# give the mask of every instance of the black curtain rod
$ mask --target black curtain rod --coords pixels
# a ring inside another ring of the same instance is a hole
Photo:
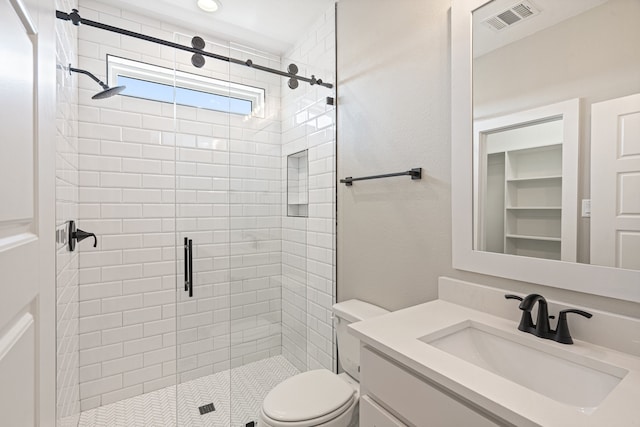
[[[313,76],[309,78],[259,65],[254,63],[249,59],[245,61],[212,53],[203,50],[135,32],[94,21],[83,18],[80,16],[77,9],[73,9],[71,13],[65,13],[56,9],[56,17],[61,20],[70,21],[77,26],[81,24],[143,40],[204,56],[231,63],[245,66],[289,78],[295,80],[303,81],[315,86],[315,84],[329,88],[333,88],[333,84],[323,82]]]

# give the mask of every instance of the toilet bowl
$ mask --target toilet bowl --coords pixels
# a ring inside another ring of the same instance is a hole
[[[263,402],[260,427],[306,427],[317,426],[350,427],[358,406],[359,392],[358,383],[350,384],[343,374],[337,375],[327,369],[321,369],[306,372],[292,377],[280,384],[269,393]]]
[[[347,324],[388,313],[388,311],[376,306],[357,300],[351,300],[333,305],[334,316],[337,321],[336,330],[339,360],[345,373],[336,374],[326,369],[313,370],[296,375],[284,381],[272,389],[264,399],[260,415],[259,427],[354,427],[358,425],[359,379],[359,361],[360,341],[347,332]]]

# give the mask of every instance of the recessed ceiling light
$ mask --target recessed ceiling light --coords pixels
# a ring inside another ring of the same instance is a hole
[[[204,11],[209,12],[214,12],[218,10],[220,8],[221,4],[216,0],[198,0],[197,3],[198,7]]]

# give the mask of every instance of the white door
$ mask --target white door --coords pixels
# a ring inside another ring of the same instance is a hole
[[[51,55],[44,50],[56,47],[50,43],[50,32],[47,40],[42,39],[38,31],[39,8],[30,1],[30,10],[19,0],[0,0],[0,38],[2,57],[0,68],[0,340],[0,426],[18,426],[51,425],[52,402],[55,397],[54,374],[55,370],[55,300],[54,237],[53,168],[55,141],[52,128],[54,100],[50,81],[54,78],[55,70]],[[48,77],[38,79],[44,65],[51,67]]]
[[[592,105],[591,167],[591,264],[640,270],[640,94],[636,94]]]

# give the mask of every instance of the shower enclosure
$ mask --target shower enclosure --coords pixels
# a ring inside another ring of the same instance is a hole
[[[138,23],[133,14],[99,3],[79,3],[80,15],[130,29],[228,58],[242,58],[242,63],[215,59],[86,26],[77,30],[77,68],[93,73],[112,87],[128,86],[120,95],[100,100],[90,99],[99,89],[89,78],[58,76],[77,88],[77,152],[66,146],[65,158],[77,156],[77,209],[62,209],[57,218],[63,236],[66,216],[75,214],[78,227],[98,235],[95,249],[88,241],[78,242],[74,254],[59,246],[58,417],[60,425],[179,425],[244,426],[257,420],[262,399],[273,386],[299,372],[315,368],[337,369],[330,309],[335,297],[335,90],[316,83],[335,82],[334,7],[329,8],[287,54],[276,55],[212,38],[194,39],[193,33],[147,18]],[[73,281],[60,285],[61,280],[74,274],[72,258],[77,255],[77,312],[74,317]],[[266,73],[260,67],[287,70],[301,79]],[[78,329],[74,349],[74,323]],[[312,86],[303,77],[314,79]]]

